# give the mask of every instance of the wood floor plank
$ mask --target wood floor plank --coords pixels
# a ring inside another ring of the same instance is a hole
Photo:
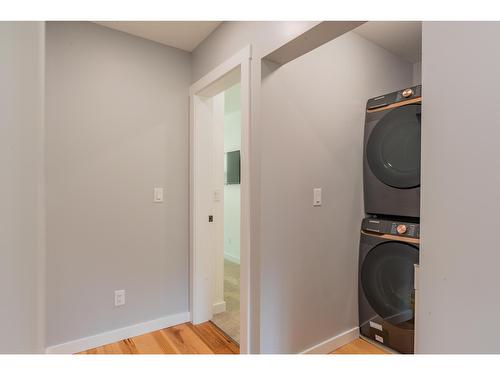
[[[127,345],[123,342],[126,340],[123,340],[116,343],[111,344],[108,349],[109,350],[109,354],[121,354],[126,347],[127,349]],[[123,353],[126,354],[132,354],[130,353]]]
[[[154,332],[134,337],[131,338],[131,340],[135,346],[138,354],[164,354],[163,349],[161,345],[154,339],[154,335],[157,331]]]
[[[359,338],[335,350],[330,354],[389,354],[389,353],[370,343],[360,338]]]
[[[211,322],[208,322],[197,325],[192,325],[190,322],[191,327],[195,332],[210,348],[215,354],[239,354],[239,346],[227,335],[214,324]]]
[[[120,351],[114,354],[137,354],[139,353],[133,340],[129,339],[126,339],[119,342],[119,349]]]
[[[194,331],[188,324],[182,324],[177,326],[171,327],[162,331],[173,345],[179,353],[188,354],[215,354],[209,347]]]
[[[152,335],[154,339],[162,349],[164,354],[182,354],[177,351],[176,351],[171,342],[166,336],[165,333],[160,330],[161,331],[156,331],[152,333]]]
[[[97,352],[97,354],[108,354],[107,348],[106,350],[107,345],[106,345],[96,348]]]
[[[239,346],[214,324],[210,322],[198,325],[194,325],[187,323],[141,335],[110,344],[84,351],[78,354],[239,354]],[[370,343],[360,338],[359,338],[333,351],[331,354],[389,354],[389,353]]]

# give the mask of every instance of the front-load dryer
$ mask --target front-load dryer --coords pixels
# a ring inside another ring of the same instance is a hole
[[[414,267],[419,263],[419,224],[415,223],[368,218],[363,220],[360,241],[358,291],[360,333],[363,336],[376,341],[400,353],[414,353],[414,327],[415,305]]]
[[[366,214],[419,218],[420,213],[420,137],[421,115],[421,86],[416,86],[370,99],[367,103],[364,134],[363,179],[364,187],[364,205]]]

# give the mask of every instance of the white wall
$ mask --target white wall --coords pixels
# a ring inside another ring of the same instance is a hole
[[[497,322],[500,311],[498,295],[500,254],[497,239],[498,225],[500,173],[499,121],[500,115],[498,88],[500,84],[500,51],[497,47],[500,40],[500,22],[423,22],[423,56],[422,77],[424,89],[422,128],[422,170],[420,280],[416,345],[418,353],[500,353],[500,326]]]
[[[418,62],[413,64],[413,76],[412,85],[420,85],[422,82],[422,63],[420,62]]]
[[[48,291],[48,346],[145,321],[188,311],[188,88],[190,84],[190,55],[185,52],[87,22],[49,22],[47,26],[46,115],[47,137]],[[115,309],[113,302],[113,291],[124,288],[127,292],[126,305]],[[164,203],[153,203],[153,189],[156,185],[165,188]]]
[[[241,211],[240,206],[241,200],[239,184],[224,185],[224,257],[229,260],[238,263],[240,262],[240,219]],[[225,113],[224,118],[224,153],[241,149],[241,126],[240,97],[240,85],[238,84],[229,89],[224,92],[225,102],[224,109]]]
[[[44,249],[43,166],[43,80],[44,58],[44,22],[0,22],[0,167],[1,173],[0,194],[0,298],[2,304],[0,311],[0,353],[33,353],[42,351],[44,344]]]

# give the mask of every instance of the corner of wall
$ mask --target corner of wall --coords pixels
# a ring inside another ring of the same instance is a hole
[[[45,77],[46,25],[46,21],[39,21],[39,37],[40,49],[39,53],[40,65],[39,69],[40,79],[40,92],[39,90],[41,108],[40,123],[40,134],[38,154],[38,178],[39,182],[38,191],[38,241],[37,266],[37,330],[36,351],[40,353],[44,352],[46,344],[46,329],[47,325],[46,314],[46,290],[47,284],[46,275],[47,255],[46,232],[46,192],[45,187],[46,183],[45,176],[45,83]]]

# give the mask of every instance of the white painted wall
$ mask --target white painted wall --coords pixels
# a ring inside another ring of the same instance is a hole
[[[413,64],[413,80],[412,85],[420,85],[422,82],[422,62],[418,62]]]
[[[497,47],[500,40],[500,22],[423,22],[423,54],[422,77],[424,92],[422,127],[422,182],[421,215],[420,278],[416,348],[418,353],[500,353],[500,326],[497,322],[500,311],[498,295],[500,254],[497,239],[498,225],[500,173],[499,121],[500,115],[498,88],[500,84],[500,51]]]
[[[190,54],[88,22],[47,22],[46,117],[47,134],[46,145],[48,252],[48,346],[167,316],[188,311],[188,171],[188,88],[190,84]],[[117,309],[113,304],[113,291],[117,289],[126,289],[126,305]],[[153,203],[153,189],[156,185],[165,188],[164,203]]]
[[[240,188],[240,184],[224,185],[224,257],[229,260],[236,263],[240,263],[240,218],[241,212],[240,205],[241,201]],[[240,85],[238,84],[224,92],[225,103],[224,110],[224,153],[241,149],[241,131],[240,92]]]
[[[34,353],[43,351],[44,341],[44,315],[45,289],[44,266],[45,258],[44,227],[43,166],[43,81],[44,59],[44,22],[0,22],[0,167],[1,173],[0,194],[0,298],[2,304],[0,311],[0,353]]]

